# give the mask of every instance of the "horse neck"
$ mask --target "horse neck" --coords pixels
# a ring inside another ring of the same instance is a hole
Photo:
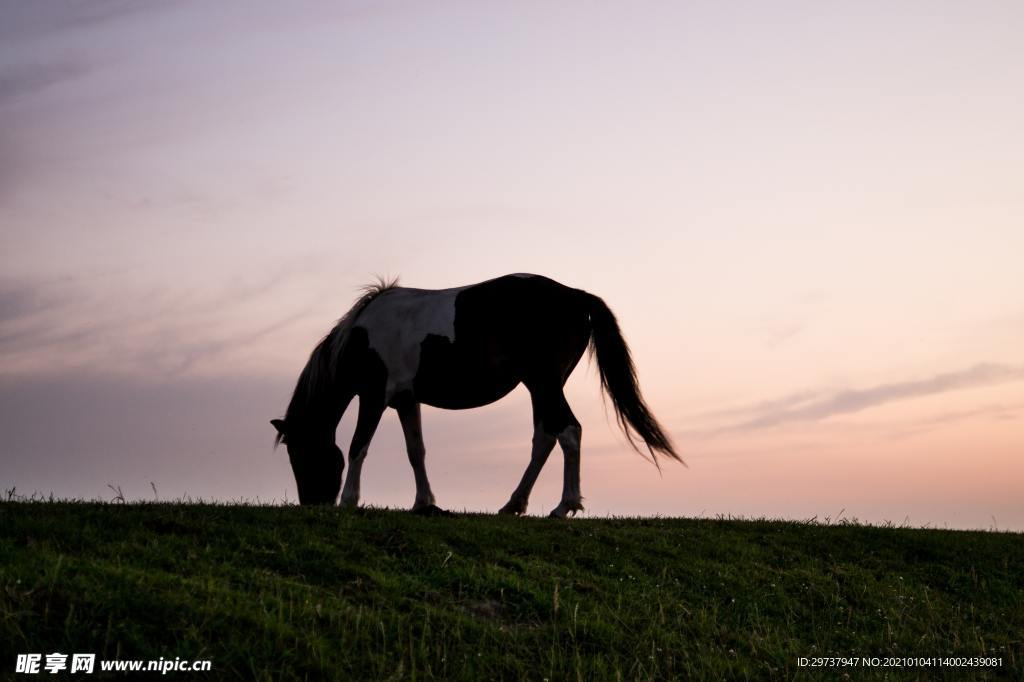
[[[328,390],[322,390],[320,394],[301,398],[297,395],[293,397],[293,404],[289,406],[288,419],[295,427],[311,434],[317,434],[330,435],[332,440],[336,429],[345,411],[354,397],[354,392],[335,384]]]

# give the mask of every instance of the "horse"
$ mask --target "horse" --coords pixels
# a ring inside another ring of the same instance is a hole
[[[386,407],[398,413],[417,490],[411,511],[422,514],[447,514],[437,506],[427,475],[421,423],[421,404],[457,411],[494,403],[522,383],[530,393],[534,426],[530,462],[501,514],[524,515],[533,486],[557,441],[564,456],[564,481],[561,501],[549,516],[560,518],[583,510],[580,483],[581,426],[564,396],[563,387],[587,348],[597,364],[601,388],[612,404],[617,421],[631,446],[640,453],[635,440],[641,440],[656,466],[660,456],[683,462],[642,398],[630,351],[611,310],[600,297],[535,274],[511,274],[468,286],[434,290],[400,287],[397,280],[366,286],[353,306],[315,347],[300,375],[283,419],[270,420],[277,431],[274,445],[286,444],[301,504],[334,504],[340,490],[342,507],[357,507],[360,497],[360,474],[373,436]],[[357,420],[349,451],[349,471],[341,491],[344,459],[334,433],[349,403],[359,396]]]

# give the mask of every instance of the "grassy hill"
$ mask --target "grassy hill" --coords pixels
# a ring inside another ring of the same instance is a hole
[[[12,674],[16,653],[95,652],[98,658],[212,659],[213,673],[196,674],[203,679],[503,679],[560,680],[820,677],[823,671],[798,667],[799,656],[897,657],[972,656],[1001,658],[998,668],[838,669],[828,677],[1015,677],[1024,676],[1024,534],[745,521],[658,519],[551,520],[470,515],[430,519],[384,510],[166,504],[32,503],[0,503],[0,678]]]

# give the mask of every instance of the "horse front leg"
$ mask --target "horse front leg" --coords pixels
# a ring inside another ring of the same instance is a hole
[[[360,396],[359,411],[355,430],[349,452],[349,464],[348,471],[341,497],[340,505],[346,507],[357,507],[360,496],[360,479],[362,465],[367,455],[369,446],[384,411],[384,405],[382,400],[375,400]]]
[[[425,448],[422,435],[421,412],[420,403],[411,398],[404,398],[397,403],[396,407],[404,434],[408,458],[414,474],[416,489],[416,495],[412,509],[413,513],[428,514],[444,513],[436,505],[434,496],[430,486],[425,467]]]

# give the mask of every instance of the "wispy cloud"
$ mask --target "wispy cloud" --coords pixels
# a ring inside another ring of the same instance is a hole
[[[0,38],[7,40],[33,41],[52,33],[103,24],[128,16],[173,6],[170,0],[139,2],[132,0],[84,0],[56,3],[0,0]]]
[[[80,61],[66,58],[57,61],[42,63],[32,63],[5,67],[0,70],[0,106],[16,101],[26,96],[64,82],[82,77],[90,71],[90,67]]]
[[[1024,408],[1024,403],[1008,404],[997,403],[984,405],[971,409],[958,411],[946,412],[892,427],[887,434],[888,438],[895,441],[902,440],[929,432],[954,422],[981,417],[996,421],[1007,421],[1017,419]]]
[[[716,413],[720,416],[732,416],[733,420],[725,425],[709,430],[708,434],[718,434],[759,430],[796,422],[813,422],[840,415],[854,413],[889,403],[973,387],[1024,380],[1024,366],[989,363],[982,363],[963,370],[941,373],[928,378],[881,384],[870,388],[833,391],[805,391],[748,406]]]
[[[0,357],[6,373],[54,373],[82,367],[129,370],[147,367],[147,372],[173,374],[250,348],[313,313],[313,305],[282,311],[270,302],[278,288],[301,274],[297,267],[285,267],[256,279],[237,280],[210,293],[180,288],[129,291],[115,282],[85,286],[79,277],[47,281],[0,280]]]
[[[44,298],[38,288],[21,285],[8,281],[0,281],[0,328],[6,323],[16,320],[30,314],[43,304]]]

